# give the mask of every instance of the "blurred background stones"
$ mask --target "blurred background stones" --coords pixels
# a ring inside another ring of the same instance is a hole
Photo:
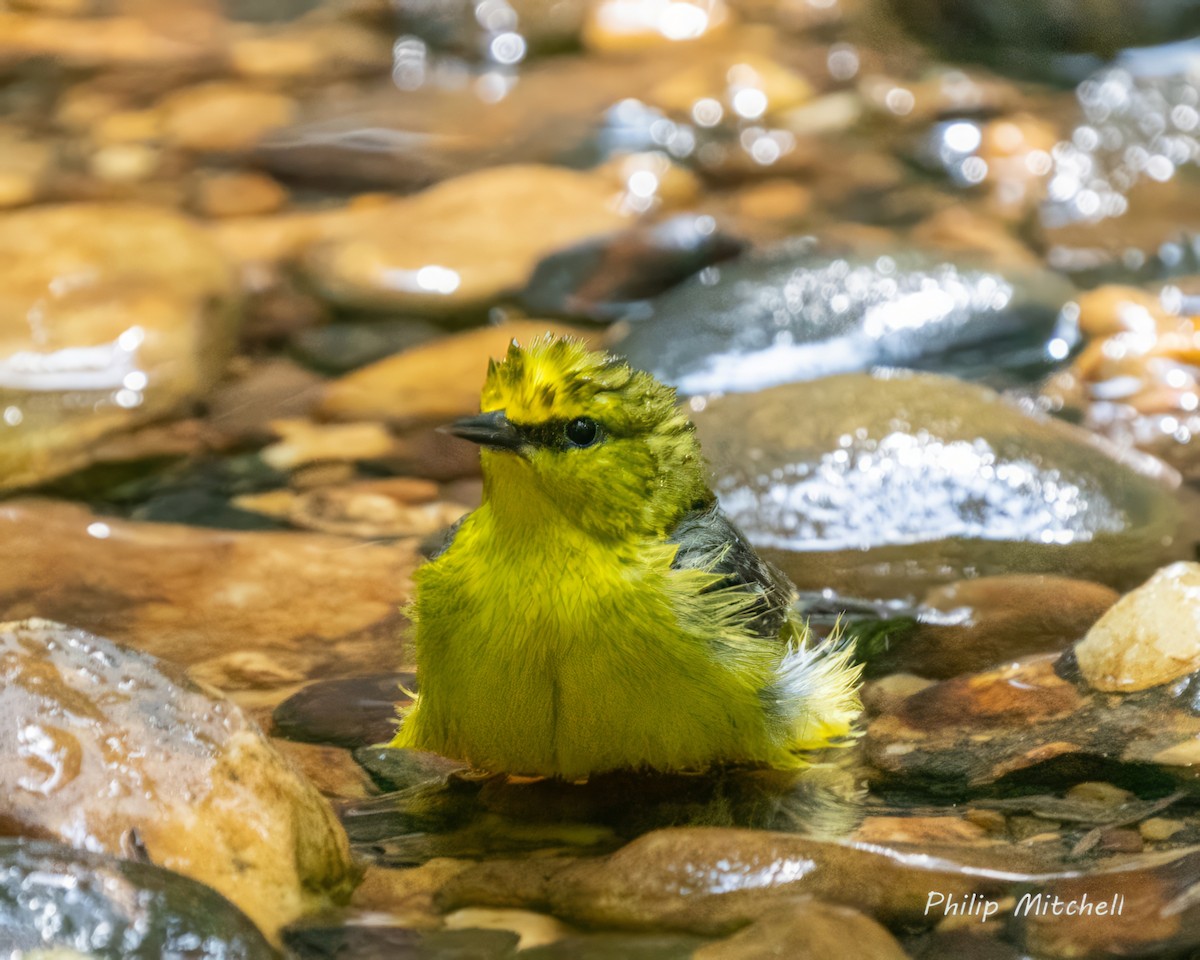
[[[198,957],[357,956],[576,958],[826,956],[886,958],[1183,956],[1200,949],[1196,724],[1200,446],[1200,6],[1195,1],[725,0],[0,0],[0,576],[7,764],[1,778],[0,949],[114,955],[109,945]],[[416,684],[407,637],[413,571],[482,495],[476,448],[438,429],[475,409],[488,359],[548,331],[621,353],[675,385],[701,436],[721,505],[802,590],[797,602],[820,633],[841,619],[866,663],[868,716],[860,746],[798,777],[751,770],[662,779],[634,772],[583,784],[504,781],[384,745]],[[1017,916],[1014,902],[1026,893],[1128,900],[1119,917]],[[930,888],[1000,902],[995,920],[925,915]]]

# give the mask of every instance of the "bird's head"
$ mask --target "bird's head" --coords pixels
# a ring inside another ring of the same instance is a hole
[[[676,405],[675,391],[616,357],[590,350],[578,340],[547,337],[520,348],[514,341],[503,361],[490,363],[479,415],[456,421],[450,432],[481,444],[486,497],[496,510],[516,515],[554,509],[576,526],[598,537],[660,536],[691,508],[711,502],[705,467],[691,423]]]

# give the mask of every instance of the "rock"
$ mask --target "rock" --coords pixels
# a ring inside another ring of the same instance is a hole
[[[354,909],[369,912],[385,912],[395,921],[415,930],[441,929],[443,922],[442,916],[433,903],[438,890],[450,879],[470,867],[467,862],[448,859],[437,859],[416,867],[397,869],[368,865],[361,882],[354,892],[351,903]]]
[[[330,957],[352,957],[361,960],[390,960],[401,957],[416,960],[513,960],[517,936],[511,932],[497,930],[415,931],[406,927],[382,922],[377,918],[367,918],[364,922],[347,924],[330,921],[322,922],[319,918],[291,927],[286,931],[285,940],[289,956],[301,960],[323,960]]]
[[[1200,563],[1180,562],[1160,570],[1145,584],[1120,599],[1091,629],[1074,650],[1081,672],[1091,687],[1098,690],[1120,692],[1142,690],[1188,676],[1200,668]]]
[[[252,922],[225,898],[200,883],[152,864],[120,859],[94,851],[77,850],[47,841],[1,838],[0,853],[0,950],[10,956],[49,960],[104,956],[167,956],[199,960],[270,960],[277,955]]]
[[[41,615],[80,626],[146,652],[185,665],[196,665],[235,652],[260,652],[290,675],[337,677],[402,663],[402,617],[399,608],[409,597],[409,577],[418,560],[412,546],[373,544],[331,536],[299,533],[235,533],[99,518],[77,505],[47,501],[8,501],[0,512],[0,538],[5,543],[6,562],[0,566],[0,618],[13,619]]]
[[[553,254],[540,262],[518,300],[532,316],[566,316],[600,321],[613,319],[630,310],[633,302],[645,300],[667,289],[705,267],[738,254],[744,244],[719,230],[711,216],[679,215],[651,225],[629,229],[609,237],[593,239]]]
[[[304,257],[307,274],[322,292],[337,303],[358,308],[384,308],[416,313],[453,314],[486,308],[503,295],[521,289],[545,255],[596,234],[614,231],[632,219],[615,206],[613,185],[606,176],[549,167],[513,166],[493,168],[446,181],[421,193],[380,207],[370,219],[356,225],[355,232],[315,244]]]
[[[386,428],[377,423],[369,422],[326,425],[300,419],[272,420],[269,427],[283,439],[261,450],[262,459],[275,469],[285,471],[312,463],[331,461],[353,461],[385,458],[396,450],[394,440]]]
[[[334,20],[319,22],[315,17],[306,22],[258,26],[242,25],[230,40],[229,63],[234,74],[245,79],[269,83],[316,81],[330,82],[342,78],[385,74],[391,66],[391,45],[386,31],[373,30],[351,22]]]
[[[270,936],[304,912],[349,897],[354,881],[347,840],[327,803],[287,763],[234,704],[187,681],[177,668],[78,629],[36,619],[0,626],[5,678],[0,688],[3,713],[13,721],[0,736],[3,819],[10,829],[116,855],[133,847],[144,851],[149,860],[209,885],[234,901]]]
[[[327,374],[340,375],[434,339],[443,333],[439,328],[422,320],[405,318],[394,320],[380,320],[358,323],[340,322],[301,331],[291,338],[290,345],[293,354],[306,365]]]
[[[273,716],[275,732],[293,740],[351,748],[362,747],[389,741],[395,734],[397,704],[406,699],[401,688],[416,689],[415,675],[409,673],[391,673],[318,681],[292,695],[275,709]]]
[[[1196,160],[1200,139],[1191,118],[1200,88],[1191,66],[1193,54],[1181,51],[1176,57],[1153,49],[1127,51],[1114,63],[1086,77],[1076,90],[1078,105],[1073,127],[1054,148],[1047,200],[1041,211],[1042,238],[1050,265],[1076,276],[1084,287],[1106,280],[1156,279],[1195,271],[1199,252],[1186,225],[1198,222],[1197,185],[1200,181]],[[1200,7],[1188,2],[1199,21]],[[1172,2],[1163,9],[1185,5]]]
[[[1029,654],[1062,650],[1074,644],[1118,598],[1116,591],[1099,584],[1050,575],[1015,574],[958,581],[928,592],[922,602],[915,636],[872,662],[873,670],[900,669],[933,678],[946,678],[1000,664]]]
[[[529,321],[517,321],[456,334],[406,350],[337,379],[327,386],[318,410],[322,415],[341,420],[377,419],[400,425],[443,424],[455,418],[476,413],[489,359],[502,359],[512,340],[523,343],[542,335],[575,336],[596,342],[586,331],[552,323]]]
[[[1003,17],[996,17],[994,8],[977,0],[919,0],[906,3],[892,2],[892,7],[911,29],[942,42],[959,54],[966,52],[997,64],[1031,65],[1036,57],[1045,58],[1047,53],[1093,53],[1106,58],[1127,47],[1149,46],[1191,36],[1200,28],[1200,9],[1190,0],[1154,4],[1141,0],[1116,8],[1095,0],[1069,0],[1048,11],[1040,3],[1023,0],[1007,6]]]
[[[527,911],[464,908],[447,915],[443,920],[447,929],[498,929],[511,931],[519,936],[517,949],[523,951],[561,941],[576,933],[570,927],[548,916]]]
[[[334,747],[299,743],[282,739],[272,739],[272,745],[281,754],[325,797],[340,800],[355,800],[364,799],[374,793],[373,785],[361,766],[355,762],[349,751]]]
[[[180,68],[210,65],[219,54],[214,38],[203,31],[195,31],[188,38],[161,32],[144,19],[131,16],[67,19],[14,11],[0,11],[0,64],[21,64],[38,59],[51,59],[68,67],[84,69],[110,67]]]
[[[600,0],[588,6],[588,14],[582,26],[582,41],[587,49],[600,53],[624,53],[669,46],[682,41],[693,41],[713,37],[729,26],[731,13],[723,0],[665,2],[631,3],[626,0]]]
[[[577,46],[581,29],[590,4],[584,0],[510,0],[508,16],[491,19],[479,16],[471,0],[454,0],[433,4],[420,0],[392,0],[399,31],[418,37],[434,49],[507,65],[533,54],[551,52]],[[513,38],[520,37],[519,45]]]
[[[490,86],[486,82],[456,87],[426,82],[436,69],[421,46],[409,45],[397,51],[393,76],[376,87],[330,96],[292,125],[269,135],[255,154],[265,168],[288,178],[410,191],[450,177],[503,164],[563,164],[586,167],[616,152],[657,147],[640,128],[627,130],[619,106],[691,62],[688,50],[660,50],[641,58],[554,57],[522,66],[520,82],[511,88]]]
[[[0,126],[0,209],[21,206],[39,198],[53,161],[53,155],[49,145],[24,138],[19,131]]]
[[[1093,338],[1068,368],[1043,383],[1039,403],[1046,409],[1072,418],[1123,447],[1135,447],[1159,457],[1181,471],[1190,480],[1200,479],[1200,457],[1193,439],[1200,431],[1200,317],[1184,315],[1187,303],[1177,286],[1166,286],[1156,295],[1146,290],[1105,284],[1080,300],[1080,325]]]
[[[1191,693],[1162,687],[1120,696],[1091,691],[1060,677],[1052,654],[1026,658],[1005,666],[936,683],[892,704],[869,724],[864,743],[867,758],[882,780],[905,782],[944,792],[974,790],[1004,779],[1042,784],[1079,781],[1081,775],[1115,775],[1125,763],[1138,770],[1143,781],[1149,776],[1146,765],[1156,765],[1159,784],[1189,778],[1188,768],[1200,758],[1194,746],[1200,731],[1200,721],[1189,708]]]
[[[568,936],[554,943],[521,951],[520,960],[690,960],[698,947],[706,942],[700,938],[668,933],[634,933],[602,932]]]
[[[803,74],[783,66],[773,58],[743,50],[707,56],[695,66],[680,71],[649,89],[646,98],[648,103],[688,122],[695,121],[703,127],[711,127],[727,116],[736,123],[741,120],[779,122],[781,114],[800,106],[813,98],[813,87]]]
[[[747,390],[883,365],[957,370],[986,358],[989,371],[1002,362],[1036,363],[1051,339],[1062,338],[1065,351],[1075,336],[1060,320],[1060,311],[1071,296],[1070,286],[1047,272],[1002,272],[964,267],[911,250],[869,258],[820,255],[807,238],[747,256],[705,272],[653,301],[649,313],[630,322],[628,333],[615,346],[632,361],[687,393]]]
[[[961,862],[871,847],[824,842],[789,834],[721,828],[679,828],[646,834],[607,857],[575,860],[495,861],[479,864],[449,879],[437,898],[444,910],[465,905],[519,906],[540,901],[563,920],[589,926],[616,926],[638,930],[672,930],[723,937],[806,896],[860,909],[886,923],[921,923],[930,889],[958,897],[1002,892],[1005,883]],[[1012,861],[1010,871],[1013,875],[1021,869]]]
[[[1123,587],[1187,550],[1180,511],[1166,484],[1137,472],[1106,454],[1089,435],[1060,422],[1022,413],[990,390],[922,373],[873,377],[853,374],[691,403],[699,438],[717,476],[714,487],[726,511],[760,549],[785,569],[801,589],[834,589],[851,596],[895,596],[963,577],[1009,573],[1055,573]]]
[[[236,83],[215,81],[186,88],[167,94],[158,105],[162,115],[162,132],[168,143],[189,150],[200,152],[228,152],[248,150],[255,146],[268,131],[284,126],[292,120],[296,109],[295,101],[286,95]]]
[[[810,900],[801,900],[794,904],[763,915],[749,926],[727,939],[701,948],[694,953],[695,960],[762,960],[769,957],[787,957],[796,960],[822,960],[834,956],[848,960],[906,960],[907,954],[885,928],[856,910]]]
[[[408,503],[390,494],[386,481],[367,481],[349,485],[321,487],[299,493],[283,490],[236,498],[234,506],[282,518],[299,528],[365,539],[401,537],[426,537],[446,529],[468,512],[468,507],[449,502]]]
[[[0,283],[0,401],[4,424],[0,431],[0,490],[30,485],[87,465],[92,447],[103,439],[169,413],[206,392],[220,374],[235,343],[239,291],[233,271],[219,250],[184,218],[148,207],[80,204],[36,208],[0,215],[0,259],[7,265]]]
[[[201,177],[195,186],[192,203],[196,211],[201,215],[214,218],[247,216],[274,213],[287,203],[288,195],[287,190],[272,178],[262,173],[244,172],[215,173]]]
[[[207,401],[208,415],[206,420],[223,435],[235,441],[262,443],[275,435],[270,424],[281,421],[294,421],[307,417],[319,399],[324,379],[286,358],[268,357],[236,369],[212,391]]]

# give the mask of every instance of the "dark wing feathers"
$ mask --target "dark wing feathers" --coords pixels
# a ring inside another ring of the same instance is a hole
[[[764,638],[778,636],[793,598],[793,588],[784,575],[760,558],[741,532],[715,504],[693,510],[684,516],[669,533],[668,541],[679,545],[672,567],[678,569],[700,568],[723,576],[722,581],[711,589],[736,588],[757,594],[758,598],[752,609],[754,614],[749,626]]]

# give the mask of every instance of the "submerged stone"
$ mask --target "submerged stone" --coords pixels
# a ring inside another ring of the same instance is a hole
[[[36,837],[51,837],[82,848],[118,854],[140,851],[148,860],[206,883],[234,901],[270,936],[302,913],[348,897],[355,879],[347,841],[327,802],[274,750],[258,728],[231,702],[188,681],[179,669],[86,632],[40,619],[0,625],[0,711],[8,720],[0,736],[0,819],[13,831]]]
[[[654,300],[644,314],[630,315],[627,334],[614,346],[634,363],[688,394],[745,390],[859,370],[879,365],[953,370],[977,368],[985,356],[990,373],[1005,365],[1049,368],[1055,357],[1065,357],[1077,335],[1060,313],[1073,294],[1070,284],[1045,270],[1002,271],[964,266],[916,251],[893,252],[872,257],[825,255],[807,237],[712,268]]]
[[[275,730],[279,735],[302,742],[328,744],[350,748],[367,747],[390,740],[395,734],[398,702],[409,699],[401,689],[416,690],[416,679],[413,673],[387,673],[320,681],[306,686],[276,707],[273,716]]]
[[[277,954],[246,915],[210,887],[160,867],[45,841],[0,838],[0,951],[6,956],[80,956],[99,958],[172,957],[181,960],[272,960]]]
[[[0,295],[0,489],[27,486],[87,465],[98,441],[174,411],[203,394],[217,380],[234,347],[240,292],[231,264],[211,240],[187,219],[168,211],[135,205],[69,204],[13,212],[0,216],[0,262],[5,262]]]
[[[1148,476],[1109,455],[1086,433],[1057,421],[1024,413],[992,391],[955,380],[923,374],[846,375],[691,403],[699,437],[716,474],[714,487],[725,510],[759,548],[785,569],[801,589],[836,589],[855,596],[897,596],[963,577],[1016,572],[1075,576],[1119,587],[1135,583],[1164,562],[1187,553],[1181,510],[1162,476]]]

